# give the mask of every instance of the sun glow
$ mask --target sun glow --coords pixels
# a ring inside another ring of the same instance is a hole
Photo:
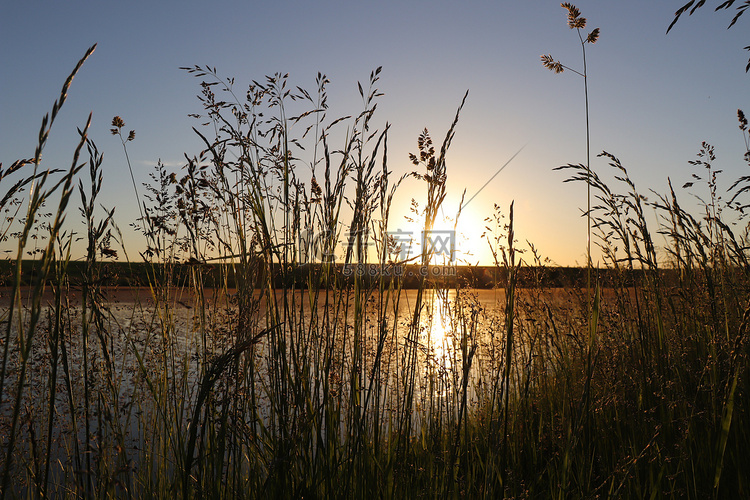
[[[481,217],[477,217],[472,211],[464,211],[456,222],[455,216],[439,216],[431,230],[425,231],[423,218],[419,217],[406,217],[391,224],[389,228],[389,234],[392,239],[394,246],[392,253],[394,260],[415,263],[420,263],[420,257],[425,246],[432,249],[431,264],[446,265],[491,265],[492,261],[486,239],[482,236],[485,232],[485,225]]]

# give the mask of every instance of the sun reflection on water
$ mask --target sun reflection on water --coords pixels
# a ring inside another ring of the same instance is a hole
[[[425,302],[425,315],[423,319],[423,344],[431,361],[436,364],[437,368],[448,371],[452,368],[454,355],[453,346],[453,333],[451,307],[455,298],[455,290],[447,291],[433,291]]]

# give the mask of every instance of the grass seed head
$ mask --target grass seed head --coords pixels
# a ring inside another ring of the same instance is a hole
[[[586,18],[581,17],[581,13],[579,9],[571,4],[567,2],[561,4],[561,7],[565,8],[568,12],[568,24],[571,29],[580,29],[585,28],[586,24]]]
[[[564,66],[559,62],[554,60],[551,55],[547,54],[541,56],[541,60],[544,67],[556,73],[560,73],[564,72]]]
[[[599,28],[595,28],[592,32],[590,32],[586,39],[586,42],[591,43],[596,43],[599,37],[600,32]]]
[[[120,129],[125,126],[124,120],[120,117],[119,116],[115,116],[112,120],[112,127],[114,127],[118,129]]]

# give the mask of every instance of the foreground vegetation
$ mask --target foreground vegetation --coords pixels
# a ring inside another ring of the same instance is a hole
[[[127,304],[117,303],[107,288],[103,257],[123,252],[113,210],[99,209],[102,157],[83,129],[69,170],[46,171],[40,160],[47,137],[71,81],[93,46],[67,81],[42,129],[34,159],[15,162],[0,174],[6,193],[1,208],[11,215],[2,232],[18,241],[1,341],[0,402],[2,497],[265,498],[571,497],[692,498],[747,496],[748,490],[750,409],[747,396],[749,307],[747,233],[734,230],[749,178],[734,183],[729,204],[721,198],[712,148],[705,144],[695,164],[704,189],[697,215],[691,215],[674,189],[647,203],[615,156],[604,153],[614,170],[616,189],[584,165],[566,165],[570,179],[589,183],[596,201],[590,213],[606,260],[608,287],[581,288],[549,289],[550,270],[533,247],[521,255],[514,236],[512,203],[506,215],[495,213],[496,231],[487,235],[504,285],[495,308],[479,302],[470,276],[450,283],[423,279],[407,294],[400,279],[342,279],[330,259],[304,268],[301,232],[312,229],[319,235],[320,255],[330,255],[345,231],[352,241],[337,263],[390,265],[402,250],[388,236],[391,201],[403,178],[392,180],[387,153],[388,126],[378,132],[373,125],[379,69],[371,74],[369,86],[360,86],[364,109],[353,117],[331,120],[326,117],[326,77],[319,74],[315,93],[291,87],[281,74],[250,85],[246,101],[235,97],[233,83],[206,67],[188,69],[202,80],[202,103],[212,136],[197,129],[206,146],[177,175],[159,165],[139,204],[143,215],[135,224],[149,245],[141,256],[148,295]],[[447,188],[446,156],[458,121],[458,112],[438,152],[426,130],[412,159],[426,192],[418,210],[426,229],[433,228]],[[72,234],[63,221],[71,215],[77,186],[88,246],[82,270],[71,272]],[[34,240],[36,273],[31,289],[22,288],[22,263],[41,224],[44,238]],[[174,287],[177,262],[201,263],[221,257],[209,281],[203,265],[188,265]],[[429,266],[436,257],[425,248],[412,263]],[[658,250],[653,235],[664,233],[670,246]],[[658,210],[660,221],[647,221],[646,207]],[[69,307],[73,288],[81,295],[80,306]],[[121,135],[124,122],[116,117],[112,132]],[[440,322],[444,337],[435,343],[435,323]],[[42,217],[42,207],[56,205],[51,217]],[[24,204],[16,201],[32,185]]]

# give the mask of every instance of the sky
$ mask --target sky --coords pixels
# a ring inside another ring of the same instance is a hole
[[[43,167],[68,168],[77,139],[77,130],[93,112],[90,136],[104,154],[102,204],[114,208],[131,259],[143,249],[143,240],[128,227],[139,216],[122,145],[109,131],[112,118],[119,115],[137,138],[127,146],[137,184],[146,183],[158,160],[178,172],[185,155],[197,155],[203,145],[191,128],[199,123],[187,115],[201,112],[199,81],[179,67],[208,64],[225,77],[233,77],[241,94],[250,82],[278,72],[289,73],[290,83],[313,91],[318,71],[329,76],[329,116],[356,114],[362,106],[356,82],[366,83],[371,71],[382,65],[375,127],[390,125],[388,155],[393,177],[415,170],[407,155],[417,151],[417,136],[426,127],[439,145],[465,92],[469,91],[447,159],[448,191],[444,211],[455,215],[464,188],[471,203],[463,209],[459,227],[465,233],[457,248],[466,262],[488,264],[487,244],[478,238],[497,204],[506,216],[513,201],[515,232],[521,246],[529,242],[556,265],[586,264],[586,190],[584,184],[564,183],[567,173],[553,170],[556,166],[587,161],[583,79],[570,71],[556,75],[541,66],[540,55],[549,54],[571,68],[582,70],[581,46],[559,2],[540,0],[517,2],[481,1],[306,1],[127,2],[35,1],[3,3],[0,19],[0,160],[6,167],[19,158],[32,158],[42,117],[49,111],[65,79],[89,46],[99,44],[74,80],[43,157]],[[602,32],[596,44],[586,46],[593,169],[609,180],[613,170],[596,154],[604,150],[618,156],[643,194],[666,193],[668,178],[681,187],[696,169],[689,164],[705,141],[715,146],[723,189],[748,171],[742,157],[746,147],[737,124],[737,108],[750,108],[750,75],[745,74],[748,15],[728,30],[733,11],[714,12],[711,3],[690,17],[683,16],[668,35],[666,30],[683,1],[575,1],[588,21],[586,32],[597,26]],[[398,194],[391,227],[410,229],[404,218],[412,197],[422,202],[425,183],[408,178]],[[81,217],[72,211],[68,223],[75,224]],[[677,194],[691,200],[687,190]]]

